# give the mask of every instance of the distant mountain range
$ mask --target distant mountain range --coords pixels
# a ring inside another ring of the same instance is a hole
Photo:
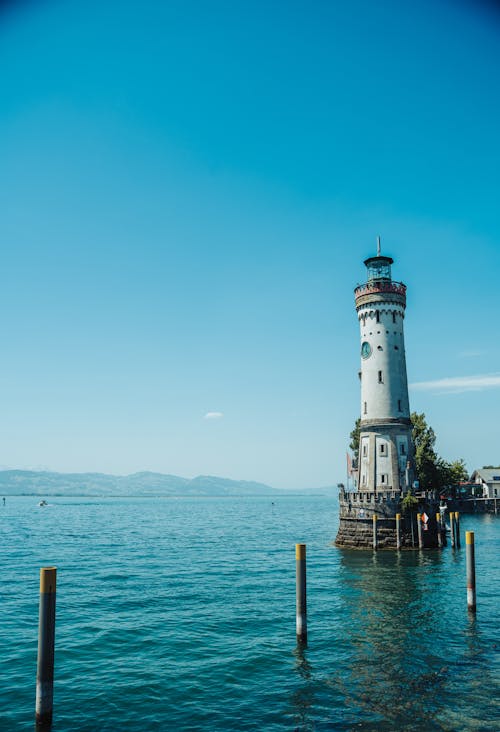
[[[173,475],[150,472],[141,472],[125,476],[119,476],[96,473],[63,473],[17,470],[0,470],[0,495],[73,496],[118,496],[123,495],[146,496],[190,495],[195,496],[270,495],[284,493],[279,490],[258,482],[233,480],[214,476],[199,476],[193,479],[189,479]]]

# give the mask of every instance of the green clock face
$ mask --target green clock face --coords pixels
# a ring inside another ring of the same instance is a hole
[[[361,346],[361,354],[362,358],[366,359],[367,358],[371,355],[372,351],[370,344],[366,341],[364,341]]]

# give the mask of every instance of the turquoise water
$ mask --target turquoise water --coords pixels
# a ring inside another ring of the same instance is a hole
[[[337,529],[336,499],[307,497],[191,499],[49,499],[49,506],[39,509],[36,497],[9,498],[0,509],[2,536],[1,663],[0,730],[11,732],[33,729],[37,639],[39,567],[54,564],[58,567],[54,732],[186,730],[488,730],[499,729],[498,596],[499,517],[462,517],[461,528],[476,531],[477,619],[471,619],[466,610],[465,549],[400,554],[344,551],[331,546]],[[298,651],[295,642],[295,542],[307,542],[309,647]]]

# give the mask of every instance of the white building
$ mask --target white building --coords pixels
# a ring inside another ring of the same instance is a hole
[[[392,281],[391,274],[392,257],[381,256],[379,246],[377,256],[366,259],[364,263],[367,268],[367,282],[355,288],[355,300],[360,329],[361,368],[359,373],[361,382],[361,423],[357,485],[359,491],[405,491],[412,486],[414,478],[414,452],[407,381],[403,325],[406,305],[406,285]]]
[[[500,468],[483,468],[481,469],[475,470],[471,477],[471,482],[477,484],[481,484],[483,488],[483,498],[496,498],[500,497]]]

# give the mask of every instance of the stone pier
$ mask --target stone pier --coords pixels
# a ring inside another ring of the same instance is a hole
[[[384,491],[369,492],[341,490],[339,494],[339,528],[335,542],[335,546],[359,549],[373,549],[373,514],[377,515],[377,548],[381,550],[386,549],[396,549],[396,514],[401,513],[400,529],[402,550],[419,549],[417,513],[428,515],[427,529],[422,522],[422,532],[423,548],[438,548],[438,525],[435,517],[439,509],[439,501],[430,496],[417,496],[418,504],[410,513],[403,513],[401,502],[403,497],[400,492]]]

